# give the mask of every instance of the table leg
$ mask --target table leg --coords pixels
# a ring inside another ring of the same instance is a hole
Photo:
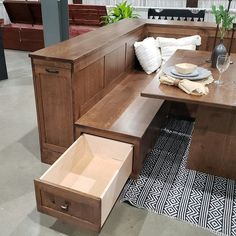
[[[196,117],[196,121],[192,138],[190,149],[189,157],[187,163],[187,168],[211,174],[218,176],[222,176],[227,178],[236,179],[236,110],[209,107],[205,106],[199,106],[197,112]]]

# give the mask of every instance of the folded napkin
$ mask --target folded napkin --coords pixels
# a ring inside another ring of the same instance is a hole
[[[205,86],[213,82],[214,80],[211,74],[208,78],[198,81],[191,81],[187,79],[182,79],[182,80],[171,77],[166,75],[162,75],[161,77],[160,75],[160,83],[169,85],[173,85],[178,87],[188,94],[199,96],[203,95],[207,95],[209,92],[209,90],[207,86]]]

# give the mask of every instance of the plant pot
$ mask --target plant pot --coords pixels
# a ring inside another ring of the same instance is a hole
[[[222,55],[226,55],[227,54],[227,50],[223,43],[223,39],[222,41],[221,39],[220,44],[217,45],[212,52],[211,60],[212,64],[212,68],[216,68],[216,65],[218,56]]]

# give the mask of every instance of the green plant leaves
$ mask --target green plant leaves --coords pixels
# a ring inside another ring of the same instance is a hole
[[[125,2],[116,5],[116,7],[111,10],[107,16],[103,17],[103,23],[106,24],[110,24],[118,21],[122,19],[129,18],[138,18],[139,16],[139,15],[134,13],[133,10],[133,6],[132,8],[131,4],[127,4],[127,1],[123,1]]]
[[[221,36],[221,39],[223,39],[226,31],[229,30],[231,30],[233,26],[233,22],[236,18],[236,16],[231,16],[227,9],[225,9],[223,5],[220,5],[218,9],[217,8],[214,4],[212,7],[212,13],[213,13],[215,17],[216,23],[219,27]]]

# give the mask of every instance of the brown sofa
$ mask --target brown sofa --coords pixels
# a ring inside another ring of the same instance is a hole
[[[34,51],[40,49],[44,47],[43,31],[42,18],[41,7],[40,2],[32,1],[14,1],[7,0],[3,1],[5,8],[12,23],[1,26],[3,30],[3,40],[4,48],[9,49],[23,50],[30,51]],[[96,6],[92,5],[90,6],[79,4],[70,4],[69,7],[69,20],[70,24],[69,33],[70,38],[88,32],[97,28],[101,26],[101,16],[106,15],[106,6]]]

